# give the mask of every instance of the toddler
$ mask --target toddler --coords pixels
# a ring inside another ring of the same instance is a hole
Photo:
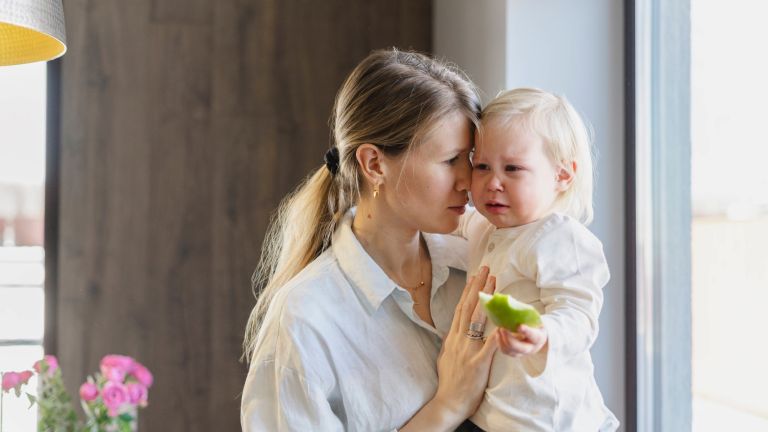
[[[598,318],[603,301],[602,289],[609,280],[609,273],[601,242],[584,226],[592,220],[592,186],[593,180],[590,143],[586,128],[576,111],[564,98],[536,89],[522,88],[501,93],[483,110],[472,161],[471,195],[478,212],[469,213],[462,218],[458,233],[470,240],[469,274],[474,274],[481,265],[486,265],[497,279],[496,290],[535,307],[542,316],[543,327],[537,328],[522,326],[515,332],[501,332],[500,353],[495,356],[484,400],[470,421],[486,431],[616,431],[619,422],[605,405],[593,375],[594,368],[589,351],[598,334]],[[489,334],[495,326],[489,321],[484,333]]]

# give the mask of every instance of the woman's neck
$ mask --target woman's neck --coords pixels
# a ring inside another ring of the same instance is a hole
[[[352,224],[352,230],[366,251],[387,274],[396,282],[403,285],[418,283],[423,278],[424,258],[428,259],[428,253],[421,240],[420,231],[411,228],[403,227],[396,218],[387,216],[378,211],[372,214],[367,205],[359,205]]]

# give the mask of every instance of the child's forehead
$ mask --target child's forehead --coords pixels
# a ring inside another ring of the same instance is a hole
[[[495,115],[483,118],[480,123],[479,131],[491,130],[491,131],[504,133],[505,132],[525,130],[527,131],[534,132],[533,123],[529,115],[519,114],[514,115]]]
[[[482,147],[484,142],[491,142],[495,144],[508,144],[506,145],[523,144],[524,142],[541,141],[545,138],[533,128],[529,122],[519,118],[515,119],[500,118],[487,120],[476,131],[476,139],[475,143],[476,147]]]

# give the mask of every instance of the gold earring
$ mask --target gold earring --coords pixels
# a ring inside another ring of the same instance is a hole
[[[374,186],[373,194],[373,198],[376,199],[379,194],[378,184]]]

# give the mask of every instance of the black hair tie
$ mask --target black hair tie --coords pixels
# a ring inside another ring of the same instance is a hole
[[[339,153],[337,147],[334,146],[328,150],[325,154],[324,158],[325,164],[328,169],[332,175],[336,175],[339,169]]]

